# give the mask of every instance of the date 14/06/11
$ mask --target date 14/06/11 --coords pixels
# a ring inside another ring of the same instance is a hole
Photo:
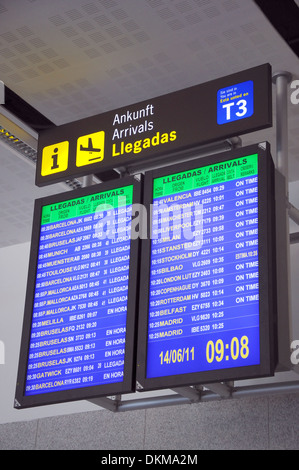
[[[236,337],[232,338],[229,344],[225,344],[221,338],[215,341],[208,341],[206,345],[206,361],[210,364],[215,361],[219,363],[220,362],[232,359],[232,360],[236,360],[240,358],[245,359],[249,357],[249,341],[248,337],[244,335],[240,339]],[[171,364],[187,362],[195,360],[195,349],[194,345],[191,349],[190,347],[175,349],[170,349],[165,351],[161,351],[159,355],[161,365],[166,364]]]

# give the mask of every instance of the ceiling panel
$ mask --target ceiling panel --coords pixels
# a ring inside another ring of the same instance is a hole
[[[299,67],[298,58],[252,0],[28,0],[0,0],[0,79],[12,90],[57,125],[73,121],[194,85],[268,62],[272,65],[274,71],[287,70],[299,79]],[[20,160],[15,154],[0,147],[1,174],[0,179],[0,193],[4,204],[1,210],[0,246],[30,240],[31,217],[34,198],[49,193],[57,192],[57,187],[34,188],[34,168]],[[290,173],[292,181],[299,180],[299,106],[289,103]],[[275,154],[275,128],[242,137],[244,145],[262,140],[270,140]]]
[[[16,154],[6,149],[0,141],[0,160],[1,164],[0,181],[0,198],[1,202],[0,207],[0,248],[6,246],[12,245],[25,242],[31,240],[31,231],[34,203],[34,199],[48,195],[70,190],[65,184],[57,184],[44,188],[37,188],[35,185],[35,167],[16,155]]]

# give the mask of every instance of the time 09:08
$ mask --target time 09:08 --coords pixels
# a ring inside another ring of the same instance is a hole
[[[211,341],[208,341],[206,347],[206,359],[208,363],[213,363],[215,359],[217,362],[221,362],[223,360],[230,360],[228,359],[236,360],[240,357],[245,360],[249,355],[249,347],[248,345],[249,341],[248,337],[244,335],[240,339],[236,337],[232,338],[229,343],[224,343],[223,340],[219,339],[215,342]]]
[[[229,343],[225,343],[220,339],[216,340],[215,342],[211,340],[206,343],[206,359],[209,364],[213,363],[214,361],[219,362],[231,359],[236,360],[240,357],[245,360],[249,355],[249,345],[248,347],[249,340],[247,336],[242,336],[241,338],[233,337]],[[188,347],[185,348],[162,351],[159,355],[161,365],[187,362],[195,360],[195,349],[193,345],[192,349]]]

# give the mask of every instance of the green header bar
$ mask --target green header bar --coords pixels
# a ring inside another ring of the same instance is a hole
[[[76,217],[92,214],[113,208],[121,207],[132,204],[133,198],[133,185],[118,188],[104,192],[91,194],[74,199],[69,199],[53,204],[44,206],[42,209],[41,225],[57,222]]]
[[[191,170],[154,179],[153,186],[153,197],[156,198],[167,196],[208,186],[246,177],[252,176],[258,174],[258,155],[256,154],[251,155],[206,166]]]

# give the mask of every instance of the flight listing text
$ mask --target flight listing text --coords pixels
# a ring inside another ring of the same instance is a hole
[[[259,334],[259,283],[258,240],[259,231],[258,216],[258,165],[257,154],[176,174],[154,179],[153,188],[153,216],[152,230],[155,235],[151,241],[150,287],[148,325],[147,377],[156,377],[259,364],[260,359]],[[172,204],[178,204],[183,210],[166,213],[165,207]],[[188,228],[193,234],[193,240],[185,240],[183,228]],[[170,224],[165,225],[165,213]]]
[[[115,190],[86,196],[43,207],[40,236],[35,291],[25,394],[29,395],[59,391],[123,381],[124,369],[130,250],[130,234],[133,185]],[[119,226],[113,226],[114,237],[99,238],[97,229],[100,221],[106,217],[108,206]]]

